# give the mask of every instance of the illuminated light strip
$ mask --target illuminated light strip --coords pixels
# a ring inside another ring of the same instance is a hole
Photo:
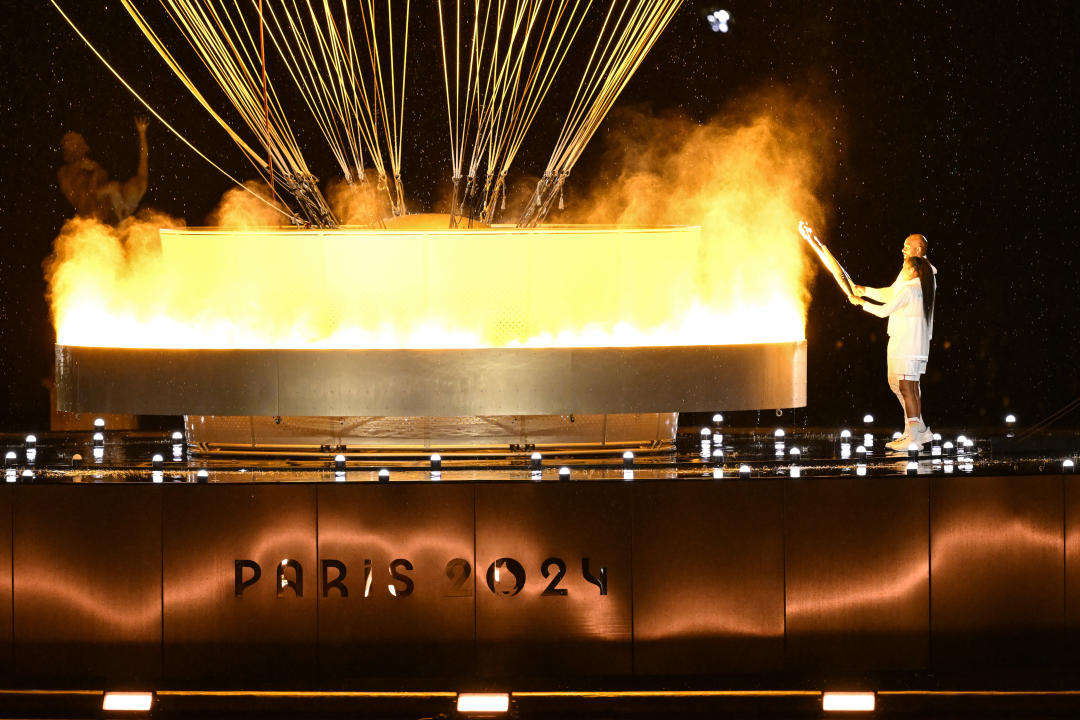
[[[542,691],[514,692],[513,697],[518,698],[544,698],[567,697],[598,698],[631,697],[662,697],[669,698],[692,697],[780,697],[821,696],[820,691],[808,690],[727,690],[673,691],[658,690],[654,691]]]
[[[183,690],[158,691],[158,696],[211,697],[253,697],[276,698],[317,698],[321,697],[334,698],[456,698],[459,693],[448,691],[292,691],[205,691]]]

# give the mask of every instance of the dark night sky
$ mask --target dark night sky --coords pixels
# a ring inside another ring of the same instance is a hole
[[[996,422],[1007,408],[1034,423],[1080,394],[1077,297],[1080,292],[1076,168],[1076,38],[1080,28],[1080,2],[915,2],[833,3],[688,0],[624,94],[620,105],[648,104],[658,112],[679,110],[701,120],[721,114],[733,101],[765,88],[784,88],[812,97],[833,123],[835,172],[822,183],[821,197],[829,212],[825,238],[853,275],[869,284],[888,284],[898,271],[901,240],[910,232],[922,232],[931,239],[931,258],[940,271],[936,332],[924,388],[927,419],[935,426]],[[132,174],[137,154],[132,118],[140,107],[83,45],[47,2],[19,2],[1,17],[3,63],[0,232],[6,245],[0,261],[0,431],[47,428],[47,396],[40,381],[50,373],[54,337],[46,306],[41,266],[69,209],[56,184],[60,138],[67,129],[79,130],[114,177]],[[809,420],[813,425],[854,420],[865,408],[892,417],[896,406],[884,383],[885,324],[853,308],[820,275],[809,316]],[[194,105],[139,34],[118,3],[63,1],[61,5],[147,99],[222,165],[243,174],[248,166],[218,128]],[[445,126],[434,12],[415,0],[406,164],[414,199],[430,204],[447,170]],[[150,129],[151,185],[144,202],[199,225],[229,183],[155,122]],[[542,117],[517,166],[534,174],[545,158],[558,123]],[[317,135],[301,136],[310,164],[329,177],[332,166]],[[712,33],[703,16],[722,6],[733,15],[729,34]],[[585,180],[598,174],[599,137],[574,172]]]

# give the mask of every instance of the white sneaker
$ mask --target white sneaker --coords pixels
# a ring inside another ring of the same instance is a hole
[[[900,452],[906,452],[912,441],[911,435],[906,432],[896,439],[886,443],[888,449]]]
[[[920,444],[932,443],[933,439],[933,434],[929,427],[924,424],[922,430],[915,429],[914,440]]]

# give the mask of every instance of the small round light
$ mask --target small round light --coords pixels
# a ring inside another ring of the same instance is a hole
[[[871,447],[873,444],[873,435],[870,433],[865,433],[863,437],[863,444],[867,447]]]
[[[713,468],[712,473],[712,479],[723,479],[723,466],[718,466]]]
[[[1071,459],[1065,459],[1062,464],[1063,472],[1068,472],[1070,473],[1075,471],[1075,462]]]
[[[196,477],[198,483],[208,483],[209,479],[209,472],[205,469],[200,469],[197,473]]]
[[[103,430],[105,426],[105,420],[99,417],[94,420],[93,425],[96,430]]]
[[[715,424],[722,424],[724,420],[722,413],[717,413],[712,416],[712,422]]]
[[[37,439],[35,435],[31,434],[26,436],[25,441],[25,446],[29,449],[36,448]]]
[[[183,441],[183,434],[179,431],[174,431],[171,436],[173,443],[179,443]]]
[[[867,450],[865,446],[860,445],[856,447],[855,453],[858,459],[865,459],[867,454]]]
[[[874,416],[871,414],[866,414],[863,418],[863,423],[866,425],[870,425],[874,423]]]
[[[840,433],[840,437],[842,441],[846,440],[850,440],[852,435],[850,430],[846,429],[842,429]]]
[[[15,464],[17,456],[14,451],[8,451],[5,456],[5,466],[9,467]]]
[[[967,439],[966,435],[959,435],[956,440],[956,446],[961,447],[965,446]]]
[[[1012,425],[1016,423],[1018,418],[1013,414],[1009,414],[1005,416],[1005,423],[1008,425]]]
[[[571,472],[569,467],[564,466],[559,468],[558,472],[558,476],[560,481],[569,481]]]
[[[388,468],[383,468],[378,471],[378,482],[382,483],[389,482],[390,478],[390,472]]]
[[[954,451],[954,444],[950,441],[946,441],[943,446],[943,449],[946,454],[952,454]]]
[[[346,467],[346,457],[342,454],[337,454],[334,459],[334,464],[335,470],[340,471],[344,471]]]
[[[533,452],[530,457],[530,465],[531,469],[536,470],[540,470],[542,463],[542,457],[541,453],[537,452]]]
[[[442,459],[440,454],[436,453],[431,455],[430,460],[430,464],[431,468],[436,470],[441,469]]]
[[[921,447],[918,443],[912,442],[908,447],[908,454],[910,458],[915,459],[918,457]]]
[[[98,432],[93,434],[92,439],[94,447],[99,447],[103,446],[104,442],[104,436],[102,432]]]
[[[898,431],[894,431],[894,432],[890,438],[894,441],[902,437],[902,433]]]
[[[796,447],[792,447],[789,452],[789,453],[793,458],[798,459],[801,457],[801,452],[800,448]]]
[[[744,464],[739,466],[739,474],[741,478],[749,478],[751,475],[751,469],[749,465]]]
[[[163,456],[159,454],[152,455],[151,464],[153,470],[162,470],[163,466]]]
[[[906,466],[906,470],[908,475],[916,475],[918,471],[918,463],[914,461],[909,461]]]
[[[774,438],[779,441],[785,437],[785,430],[779,428],[774,431]]]
[[[856,474],[861,477],[867,475],[867,466],[863,463],[859,463],[856,468]]]
[[[624,468],[628,469],[633,467],[634,463],[634,456],[633,452],[629,451],[625,451],[622,456],[623,460],[623,464]]]
[[[710,428],[706,427],[702,427],[700,431],[700,435],[703,441],[704,440],[710,439],[712,432]]]
[[[33,480],[34,476],[33,472],[29,469],[25,469],[21,474],[21,480],[24,482],[28,482]]]

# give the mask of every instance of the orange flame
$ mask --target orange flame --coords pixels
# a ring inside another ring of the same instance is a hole
[[[759,115],[731,124],[698,125],[684,118],[659,119],[639,114],[622,124],[631,129],[615,135],[607,158],[622,170],[615,181],[586,193],[575,220],[633,226],[546,226],[528,231],[503,227],[448,231],[446,216],[409,216],[385,229],[301,230],[265,227],[279,215],[242,190],[230,191],[212,218],[222,230],[171,230],[182,224],[163,216],[147,216],[115,228],[78,218],[65,224],[47,267],[50,299],[60,345],[198,348],[433,348],[680,345],[779,342],[804,338],[809,264],[797,228],[801,217],[820,224],[821,210],[813,195],[820,163],[804,121],[789,113],[785,121]],[[327,191],[340,218],[366,223],[379,204],[342,184]],[[701,224],[687,227],[646,227],[671,222]]]

